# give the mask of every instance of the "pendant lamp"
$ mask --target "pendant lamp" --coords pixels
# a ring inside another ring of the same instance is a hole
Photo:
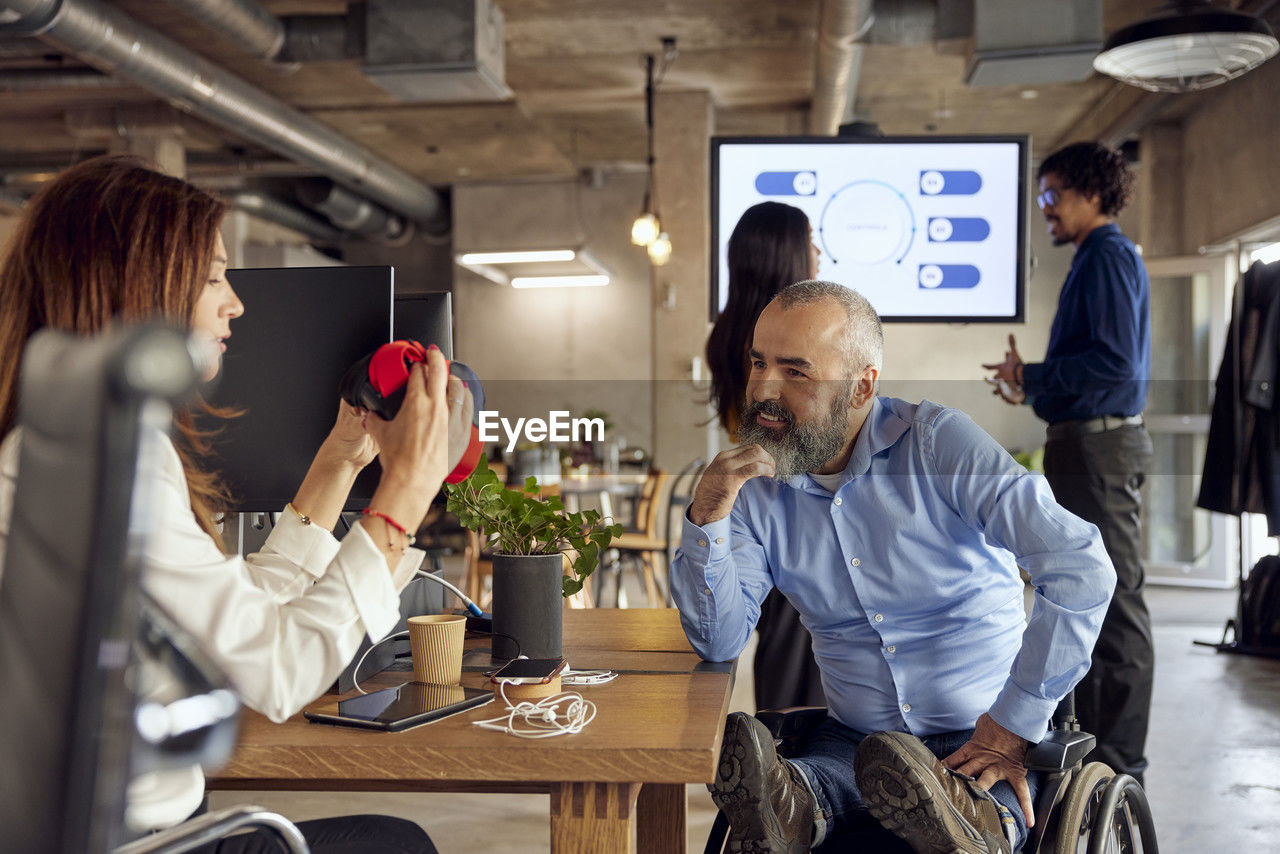
[[[1095,70],[1135,86],[1158,92],[1189,92],[1218,85],[1251,70],[1276,54],[1280,45],[1268,24],[1254,15],[1215,6],[1202,0],[1182,0],[1166,4],[1153,16],[1112,33],[1092,63]]]

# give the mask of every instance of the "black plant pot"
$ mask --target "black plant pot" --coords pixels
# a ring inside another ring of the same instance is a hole
[[[493,658],[510,659],[523,655],[533,658],[562,658],[563,563],[561,554],[551,555],[494,555],[492,561],[492,600]]]

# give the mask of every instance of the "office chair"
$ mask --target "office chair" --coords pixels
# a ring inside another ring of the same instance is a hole
[[[1072,693],[1063,699],[1053,717],[1051,727],[1045,738],[1028,752],[1027,769],[1042,772],[1042,780],[1034,806],[1035,821],[1021,854],[1107,854],[1111,852],[1159,854],[1154,825],[1144,789],[1132,776],[1116,774],[1102,762],[1082,763],[1085,756],[1094,748],[1096,737],[1079,729]],[[827,716],[827,709],[818,707],[799,707],[782,710],[762,710],[755,715],[772,732],[782,757],[795,752],[808,736]],[[703,854],[721,854],[730,825],[723,813],[717,813]]]
[[[154,608],[146,616],[138,582],[139,527],[129,527],[136,489],[145,502],[147,483],[135,483],[138,459],[170,421],[169,402],[187,397],[201,376],[184,335],[158,325],[117,329],[91,340],[49,330],[34,335],[23,354],[18,419],[22,437],[0,592],[0,673],[4,674],[5,702],[0,703],[0,766],[10,770],[0,778],[0,849],[69,854],[106,851],[126,841],[123,819],[127,784],[137,767],[225,758],[233,743],[237,701],[227,688],[209,683],[195,698],[203,713],[183,724],[162,705],[153,704],[150,728],[134,724],[137,705],[128,677],[143,651],[174,664],[180,677],[207,676],[210,670],[198,650]],[[181,851],[251,822],[273,827],[281,822],[241,810],[209,816],[141,842],[130,851]],[[297,853],[307,849],[296,829],[281,835]]]

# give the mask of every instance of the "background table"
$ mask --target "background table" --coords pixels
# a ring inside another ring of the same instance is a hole
[[[633,501],[638,498],[647,478],[647,472],[629,473],[577,475],[573,474],[563,476],[560,482],[560,493],[569,512],[578,512],[582,497],[595,497],[601,516],[628,525],[634,522],[632,518],[617,518],[613,506],[613,497]]]
[[[441,721],[396,734],[309,723],[299,715],[280,725],[246,711],[239,746],[228,765],[209,779],[210,789],[517,792],[549,793],[552,852],[685,851],[685,784],[712,782],[733,680],[730,665],[703,663],[689,647],[673,609],[589,609],[564,612],[565,653],[573,669],[612,669],[622,674],[611,683],[579,689],[598,706],[596,719],[577,735],[530,741],[472,726],[472,722],[501,714],[501,701]],[[369,681],[370,689],[398,684],[410,676],[403,672],[386,672]],[[485,685],[481,674],[467,672],[463,684]]]

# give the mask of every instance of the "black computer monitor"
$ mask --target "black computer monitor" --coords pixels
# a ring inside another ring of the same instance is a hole
[[[453,359],[453,348],[451,292],[397,295],[394,304],[394,339],[413,339],[425,345],[436,344],[447,359]]]
[[[244,316],[233,321],[219,384],[209,395],[210,403],[245,410],[242,416],[229,420],[214,441],[218,468],[230,488],[238,512],[279,512],[295,494],[319,446],[333,426],[338,407],[338,384],[347,367],[391,339],[393,326],[393,267],[323,267],[244,269],[228,270],[228,277],[245,307]],[[378,468],[372,465],[360,476],[346,504],[347,511],[365,508],[377,484]]]

